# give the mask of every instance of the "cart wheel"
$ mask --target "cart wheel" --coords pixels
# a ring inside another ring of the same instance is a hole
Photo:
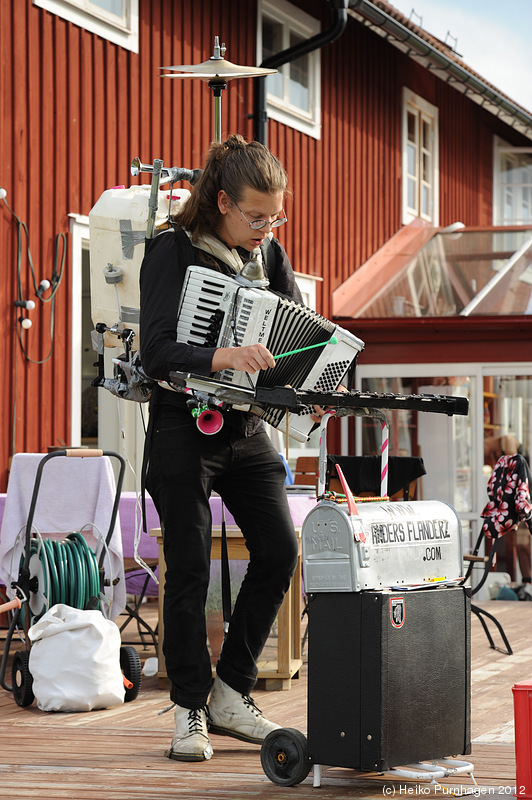
[[[29,669],[29,652],[24,650],[15,652],[13,657],[12,672],[12,690],[14,698],[17,704],[22,707],[26,707],[31,705],[34,699],[33,688],[33,679]]]
[[[274,783],[281,786],[293,786],[303,781],[309,773],[312,763],[308,753],[306,736],[298,730],[293,728],[281,728],[273,731],[267,736],[262,745],[261,752],[261,763],[266,776]]]
[[[140,659],[136,649],[132,646],[124,646],[120,646],[120,666],[125,678],[129,680],[133,685],[130,689],[126,687],[125,692],[124,702],[130,702],[138,696],[140,689],[142,678],[142,672]]]

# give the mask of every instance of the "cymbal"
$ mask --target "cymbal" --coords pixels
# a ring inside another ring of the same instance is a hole
[[[162,69],[175,70],[177,74],[165,73],[160,77],[181,78],[198,78],[207,82],[214,80],[226,81],[237,78],[252,77],[259,77],[278,72],[274,69],[266,69],[258,67],[240,66],[221,58],[212,57],[208,60],[196,65],[185,65],[162,67]]]

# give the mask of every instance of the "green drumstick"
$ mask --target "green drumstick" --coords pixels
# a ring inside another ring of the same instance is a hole
[[[338,337],[332,336],[329,340],[319,343],[290,351],[273,356],[274,359],[278,359],[283,357],[292,355],[311,349],[318,347],[323,347],[329,344],[334,344],[338,343]]]

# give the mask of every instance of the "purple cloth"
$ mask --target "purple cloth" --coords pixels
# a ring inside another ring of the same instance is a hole
[[[136,524],[141,531],[138,551],[140,556],[145,559],[158,558],[158,547],[157,538],[150,536],[149,530],[160,527],[160,522],[151,497],[146,494],[146,511],[148,532],[142,531],[140,504],[137,501],[136,492],[126,492],[121,493],[119,512],[124,557],[134,557],[134,550],[135,528]],[[294,495],[288,498],[292,518],[295,526],[300,528],[308,513],[316,505],[316,496]],[[127,592],[131,594],[140,594],[147,574],[140,565],[138,571],[126,577],[126,584]],[[210,501],[214,525],[221,525],[221,497],[212,497]],[[147,596],[156,596],[158,592],[158,584],[150,578],[146,592]],[[231,514],[225,509],[226,525],[234,525],[235,521]],[[5,494],[0,494],[0,525],[5,503]]]

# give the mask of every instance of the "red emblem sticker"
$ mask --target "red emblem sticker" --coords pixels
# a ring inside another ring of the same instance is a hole
[[[392,625],[396,628],[400,628],[403,626],[405,619],[405,606],[403,597],[392,597],[390,600],[390,617]]]

